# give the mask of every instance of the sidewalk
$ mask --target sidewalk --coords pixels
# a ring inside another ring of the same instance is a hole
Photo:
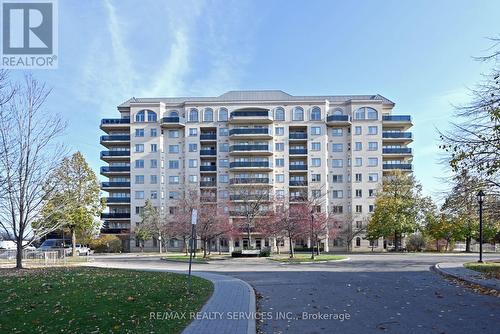
[[[442,275],[447,276],[461,280],[469,283],[478,285],[488,289],[492,289],[500,292],[500,281],[494,278],[490,279],[484,278],[479,272],[472,270],[463,267],[463,263],[437,263],[434,267],[438,273]]]

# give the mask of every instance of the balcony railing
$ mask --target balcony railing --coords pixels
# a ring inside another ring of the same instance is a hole
[[[232,129],[229,131],[229,135],[240,135],[253,134],[257,134],[270,135],[270,133],[269,129],[265,128],[239,128],[237,129]]]
[[[101,136],[101,141],[129,141],[130,139],[130,135],[105,135]]]
[[[100,168],[101,173],[118,172],[130,172],[130,166],[104,166]]]
[[[235,210],[233,211],[229,211],[229,215],[232,217],[244,217],[248,215],[253,215],[253,212],[240,210]],[[259,216],[265,216],[270,212],[266,210],[263,210],[259,212],[256,214]]]
[[[289,154],[292,155],[302,155],[307,154],[307,149],[305,148],[298,149],[294,148],[290,148],[289,150]]]
[[[411,116],[405,115],[384,115],[382,119],[384,120],[382,121],[388,121],[405,122],[411,122]]]
[[[398,138],[405,139],[412,139],[412,133],[410,132],[383,132],[382,137],[385,138],[391,138],[400,139]]]
[[[215,140],[217,139],[217,135],[215,133],[211,133],[209,134],[200,134],[200,140]]]
[[[230,168],[253,167],[270,167],[270,166],[269,162],[263,161],[251,161],[249,162],[231,162],[230,164]]]
[[[269,184],[269,178],[233,178],[231,179],[230,180],[230,184]]]
[[[112,204],[113,203],[130,203],[130,197],[106,197],[106,203]]]
[[[290,180],[289,182],[289,186],[295,187],[299,187],[306,186],[308,185],[308,181],[304,180],[298,180],[300,181],[294,180]]]
[[[230,200],[235,201],[241,201],[245,200],[252,201],[269,201],[270,197],[269,194],[264,195],[256,194],[237,194],[233,195],[230,195]]]
[[[412,170],[412,166],[411,164],[407,164],[401,163],[403,164],[383,164],[383,169],[386,170],[394,170],[398,169],[403,170]]]
[[[102,125],[115,124],[130,124],[130,119],[128,118],[123,118],[119,119],[102,119],[101,122]]]
[[[233,145],[231,146],[230,147],[230,152],[239,151],[269,151],[269,146],[267,145]]]
[[[231,113],[231,118],[236,117],[269,117],[269,112],[267,111],[235,111]]]
[[[289,170],[306,170],[308,169],[308,165],[306,164],[302,164],[304,165],[289,165]]]
[[[129,182],[102,182],[101,184],[102,188],[123,187],[130,187],[131,183]]]
[[[307,139],[307,133],[300,133],[302,132],[295,133],[291,132],[289,135],[289,139]]]
[[[179,123],[181,122],[181,118],[177,116],[171,116],[167,117],[163,117],[161,120],[162,123]]]
[[[211,165],[205,166],[201,165],[200,167],[200,171],[216,171],[217,169],[216,165]]]
[[[216,181],[200,181],[200,187],[216,187]]]
[[[349,116],[347,115],[330,115],[328,116],[327,117],[327,122],[345,122],[349,121]]]
[[[302,195],[304,196],[290,196],[289,199],[290,202],[303,202],[307,201],[307,195]]]
[[[207,155],[210,156],[214,156],[218,153],[216,153],[216,149],[201,149],[200,151],[200,155],[207,156]]]
[[[101,157],[125,157],[130,156],[130,152],[129,150],[125,150],[123,151],[101,151]]]
[[[412,153],[412,149],[411,148],[403,147],[401,148],[383,148],[383,154],[410,154]]]
[[[104,219],[116,218],[121,219],[119,218],[126,219],[130,219],[130,213],[101,213],[101,218]]]

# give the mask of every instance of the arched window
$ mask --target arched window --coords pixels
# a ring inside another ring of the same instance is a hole
[[[150,110],[147,111],[148,122],[156,122],[157,120],[157,115],[154,111]]]
[[[219,121],[223,122],[228,121],[228,110],[225,108],[220,108],[219,111]]]
[[[179,117],[179,114],[177,110],[172,110],[174,111],[170,111],[169,114],[170,117]]]
[[[355,119],[360,120],[366,119],[365,118],[365,108],[359,108],[355,113]]]
[[[360,247],[361,243],[361,239],[362,238],[358,237],[356,239],[356,247]]]
[[[203,120],[205,122],[213,122],[213,109],[209,108],[206,108],[204,111],[204,115]]]
[[[138,112],[135,117],[135,121],[138,122],[145,122],[145,110],[142,110]]]
[[[293,110],[292,120],[295,121],[303,121],[304,119],[304,110],[300,107],[295,107]]]
[[[367,119],[373,120],[377,120],[378,118],[378,114],[377,110],[376,110],[372,108],[366,108],[366,115]]]
[[[330,109],[329,111],[329,115],[343,115],[343,109],[339,108],[333,108],[335,109]]]
[[[197,122],[199,121],[198,116],[198,110],[194,108],[190,110],[189,115],[189,121],[192,122]]]
[[[281,107],[276,107],[274,113],[274,120],[279,121],[284,121],[285,119],[285,110]]]
[[[378,114],[377,110],[374,109],[369,107],[360,107],[355,113],[355,117],[353,118],[360,120],[366,119],[373,120],[377,120],[378,118]]]
[[[312,107],[310,113],[310,120],[313,121],[317,121],[321,120],[321,109],[319,107],[315,106],[316,107]]]

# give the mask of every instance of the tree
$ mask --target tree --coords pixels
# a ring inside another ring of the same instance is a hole
[[[295,240],[306,233],[304,221],[304,211],[303,206],[291,205],[288,201],[283,198],[277,198],[274,204],[274,213],[272,216],[273,221],[269,221],[270,224],[274,224],[278,226],[277,229],[281,229],[289,241],[289,254],[290,258],[294,258],[294,251],[293,246]]]
[[[203,243],[203,258],[207,258],[207,248],[212,240],[224,235],[229,234],[232,228],[229,219],[229,215],[224,211],[223,206],[215,204],[205,204],[200,206],[198,224],[197,222],[196,231],[197,235]]]
[[[276,214],[273,210],[266,219],[258,219],[256,222],[256,231],[261,234],[266,238],[273,238],[276,248],[277,254],[280,254],[280,245],[284,240],[284,236],[285,232],[284,232],[282,224],[279,223],[279,219],[277,219]]]
[[[144,229],[148,229],[152,237],[155,237],[159,240],[158,245],[159,249],[159,253],[162,253],[162,242],[166,242],[166,241],[171,233],[168,222],[166,218],[162,216],[157,208],[153,206],[152,202],[148,199],[146,201],[142,211],[140,215],[142,220],[142,225]],[[165,251],[167,250],[167,246],[165,246]]]
[[[0,105],[0,180],[0,226],[3,230],[17,245],[16,268],[22,268],[22,251],[24,246],[60,227],[51,220],[41,220],[43,206],[52,196],[56,188],[49,178],[57,167],[64,152],[56,142],[56,138],[61,135],[66,126],[60,116],[49,113],[43,107],[50,92],[46,87],[31,76],[27,74],[23,85],[17,88],[15,94],[7,101]],[[67,203],[56,203],[55,211]],[[10,95],[2,91],[1,96]],[[0,87],[6,86],[3,82]]]
[[[375,202],[375,210],[370,219],[367,230],[367,238],[374,238],[394,236],[395,251],[399,250],[399,240],[404,233],[414,232],[418,227],[418,214],[420,209],[421,199],[421,187],[416,181],[413,175],[405,174],[400,171],[396,171],[384,177],[382,188],[378,193]]]
[[[144,245],[145,241],[151,239],[153,235],[151,232],[150,228],[148,226],[144,226],[142,223],[137,226],[136,227],[134,232],[136,240],[140,241],[139,242],[139,246],[142,253],[144,250]]]
[[[170,235],[183,240],[184,250],[187,256],[188,252],[188,240],[190,240],[192,232],[191,219],[192,209],[199,209],[200,201],[197,189],[187,189],[183,197],[179,198],[176,202],[175,211],[171,218],[168,222],[168,230],[170,231]]]
[[[52,173],[51,180],[53,184],[54,191],[50,199],[45,204],[43,211],[43,220],[47,221],[52,220],[64,228],[68,228],[71,234],[72,246],[72,254],[76,257],[76,237],[77,233],[85,235],[97,230],[99,223],[98,216],[104,208],[104,203],[100,198],[100,187],[97,177],[80,152],[76,152],[70,157],[64,158],[56,170]],[[58,206],[58,203],[65,203],[65,206]]]

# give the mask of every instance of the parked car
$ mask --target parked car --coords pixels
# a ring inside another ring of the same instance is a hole
[[[42,251],[59,251],[63,249],[64,249],[64,254],[68,256],[71,252],[71,243],[69,240],[57,239],[46,239],[40,246],[37,250]]]
[[[0,250],[16,250],[17,248],[17,247],[16,243],[12,240],[0,240]],[[25,251],[26,250],[33,250],[37,249],[33,246],[31,245],[26,246],[28,243],[28,241],[24,241],[23,243]]]
[[[76,253],[78,256],[82,255],[86,256],[90,254],[90,249],[85,245],[80,244],[76,244]]]

